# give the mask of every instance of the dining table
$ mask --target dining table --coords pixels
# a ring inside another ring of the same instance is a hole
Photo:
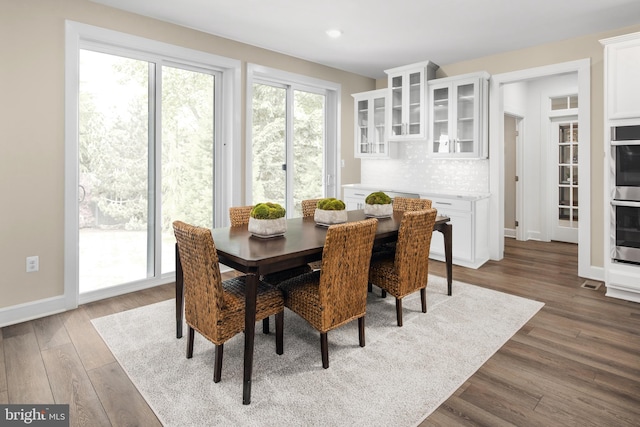
[[[257,288],[260,276],[304,265],[321,259],[327,231],[327,227],[316,224],[313,217],[288,218],[286,232],[282,236],[271,238],[258,237],[251,234],[246,226],[213,228],[211,232],[220,263],[243,273],[247,276],[245,282],[245,318],[243,392],[243,404],[250,404],[255,332]],[[452,295],[452,226],[447,216],[437,216],[433,230],[443,233],[444,240],[448,295]],[[389,217],[379,218],[374,243],[376,245],[396,241],[403,213],[397,210]],[[177,243],[175,247],[176,277],[175,287],[176,293],[176,336],[181,339],[183,326],[184,290],[183,274]],[[358,221],[366,218],[363,210],[348,211],[348,222]]]

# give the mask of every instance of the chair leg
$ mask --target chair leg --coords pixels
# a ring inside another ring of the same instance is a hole
[[[359,343],[360,347],[364,347],[365,345],[365,316],[363,315],[362,317],[358,318],[359,336]]]
[[[426,287],[421,289],[420,290],[421,301],[422,307],[422,312],[425,313],[427,312],[426,297]]]
[[[382,298],[386,298],[387,294],[386,290],[382,289],[381,292],[381,296]]]
[[[396,298],[396,307],[397,323],[399,327],[402,327],[403,326],[402,315],[402,299],[398,298]]]
[[[372,283],[368,283],[368,292],[372,292]]]
[[[265,334],[269,334],[269,317],[267,317],[263,319],[263,333]]]
[[[188,359],[192,358],[193,354],[194,334],[194,329],[190,326],[188,326],[188,330],[187,347],[186,356]]]
[[[275,315],[276,321],[276,352],[279,356],[283,354],[283,334],[284,314],[284,310],[279,312]]]
[[[323,368],[326,369],[329,367],[328,346],[328,342],[327,333],[325,332],[326,333],[321,333],[320,337],[321,339],[321,348],[322,360]]]
[[[216,383],[220,382],[221,378],[222,363],[223,355],[223,348],[224,344],[220,344],[215,346],[215,351],[214,374],[214,380],[213,378],[214,383]]]

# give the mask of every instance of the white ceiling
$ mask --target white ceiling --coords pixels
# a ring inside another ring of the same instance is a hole
[[[384,77],[383,70],[425,60],[442,65],[593,33],[640,24],[640,0],[314,0],[91,0],[99,3],[216,35],[373,78]],[[344,35],[338,39],[330,39],[324,32],[330,28],[340,28]]]

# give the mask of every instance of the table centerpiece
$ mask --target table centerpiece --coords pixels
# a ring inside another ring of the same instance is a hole
[[[286,231],[286,211],[280,204],[269,202],[256,204],[251,211],[248,226],[249,232],[254,236],[264,238],[268,238],[282,236]]]
[[[343,223],[347,221],[347,212],[345,203],[341,200],[334,198],[323,198],[318,201],[314,215],[314,219],[317,224],[328,226],[334,224]]]
[[[381,191],[370,193],[367,197],[366,196],[364,210],[365,216],[374,217],[389,217],[393,215],[392,199],[385,193]]]

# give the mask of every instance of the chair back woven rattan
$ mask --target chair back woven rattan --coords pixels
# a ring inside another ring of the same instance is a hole
[[[190,225],[177,220],[173,224],[184,280],[184,301],[185,319],[189,329],[187,348],[187,358],[191,358],[193,351],[193,341],[194,329],[216,345],[216,357],[213,380],[217,383],[220,379],[223,343],[245,329],[245,276],[240,276],[222,282],[218,261],[218,257],[210,229]],[[282,354],[282,327],[284,304],[282,294],[278,289],[261,281],[258,286],[256,309],[256,321],[262,320],[276,314],[276,345],[278,354]]]
[[[254,206],[242,206],[238,207],[229,207],[229,214],[230,218],[231,226],[240,226],[245,225],[249,223],[250,213]]]
[[[394,197],[392,206],[394,211],[413,211],[431,209],[432,207],[432,202],[430,199],[412,198],[398,197]]]
[[[312,217],[314,216],[318,201],[322,199],[318,198],[316,199],[310,199],[302,200],[301,205],[302,203],[302,211],[303,217]]]
[[[377,219],[372,218],[360,221],[334,225],[328,228],[323,250],[321,270],[296,277],[280,284],[285,300],[285,306],[305,319],[321,333],[321,346],[323,367],[328,368],[327,332],[356,319],[359,319],[360,345],[364,347],[364,318],[366,311],[367,287],[367,279],[377,224]]]
[[[402,298],[418,290],[421,290],[422,311],[426,313],[426,288],[428,280],[429,254],[432,234],[437,212],[436,208],[418,211],[406,211],[403,216],[398,234],[395,252],[378,253],[373,257],[369,273],[369,282],[396,297],[396,303],[398,326],[402,326]]]

